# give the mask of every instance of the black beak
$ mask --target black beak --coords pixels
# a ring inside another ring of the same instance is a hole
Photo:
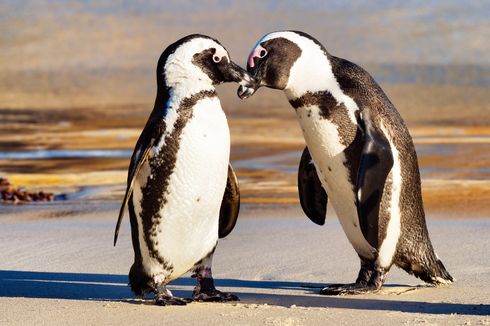
[[[253,77],[244,69],[239,66],[232,61],[226,65],[222,71],[223,78],[223,82],[236,82],[240,84],[239,88],[236,94],[242,99],[246,98],[252,95],[254,91],[250,91],[251,88],[255,87],[255,81]]]
[[[239,89],[238,87],[237,95],[242,99],[246,98],[252,95],[254,91],[250,90],[255,87],[256,83],[254,79],[247,71],[236,64],[232,60],[227,66],[226,72],[223,73],[225,78],[225,82],[236,82],[240,84]]]
[[[242,68],[236,64],[232,61],[226,65],[222,71],[223,78],[223,82],[236,82],[241,84],[242,82],[247,81],[252,81],[253,79],[246,70]]]
[[[261,86],[260,80],[254,77],[252,77],[254,73],[249,67],[247,67],[248,75],[249,73],[250,80],[245,80],[245,79],[241,82],[239,87],[237,91],[237,94],[240,99],[245,99],[253,95],[257,89]]]
[[[256,81],[250,82],[243,81],[245,82],[241,83],[237,91],[237,94],[240,99],[245,99],[253,95],[255,92],[259,87],[259,83],[255,82]]]
[[[252,68],[247,65],[247,72],[248,72],[251,79],[250,81],[246,81],[240,82],[240,85],[237,91],[237,94],[240,99],[245,99],[253,95],[257,89],[261,87],[262,86],[261,81],[256,75],[258,74],[257,68]]]

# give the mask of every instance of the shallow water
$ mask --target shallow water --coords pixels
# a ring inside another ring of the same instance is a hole
[[[38,186],[44,184],[55,193],[68,193],[67,199],[78,201],[93,201],[108,200],[112,202],[118,202],[123,194],[127,168],[132,151],[128,149],[120,150],[55,150],[8,152],[0,152],[0,166],[25,183]],[[277,145],[269,148],[267,144],[251,147],[240,145],[232,147],[232,164],[238,176],[244,203],[266,204],[279,203],[296,203],[298,199],[296,187],[298,166],[303,148],[302,144],[294,147]],[[416,144],[422,180],[430,184],[428,195],[434,194],[432,201],[437,200],[437,204],[445,196],[451,198],[446,200],[459,200],[455,198],[451,199],[458,186],[473,182],[485,182],[490,180],[490,143],[476,144],[436,144]],[[480,196],[488,197],[490,189],[484,184],[477,183],[473,186],[472,195],[474,200],[484,203]],[[98,173],[95,177],[92,173]],[[41,178],[37,178],[38,173]]]
[[[16,151],[0,152],[0,160],[40,160],[61,159],[84,158],[88,159],[93,158],[130,158],[133,151],[131,150],[35,150],[31,151]]]

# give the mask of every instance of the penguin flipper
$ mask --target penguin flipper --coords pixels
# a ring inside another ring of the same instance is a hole
[[[298,172],[298,187],[300,202],[303,210],[310,220],[319,225],[324,225],[326,217],[328,196],[322,185],[317,173],[315,166],[313,163],[311,156],[307,147],[305,147],[301,159]]]
[[[118,219],[116,224],[114,238],[114,247],[116,244],[122,219],[124,215],[124,211],[132,194],[136,178],[140,170],[143,165],[148,159],[153,144],[154,143],[150,142],[143,153],[138,160],[136,164],[131,163],[130,168],[128,179],[128,185],[124,197],[119,213]]]
[[[239,186],[237,178],[235,173],[230,163],[228,166],[228,175],[227,182],[221,206],[220,210],[219,221],[219,238],[223,238],[227,236],[234,228],[239,214],[240,202],[240,197]]]
[[[393,154],[388,140],[381,130],[374,126],[369,116],[369,109],[365,107],[359,123],[364,135],[364,145],[362,150],[357,178],[357,207],[359,220],[362,232],[368,243],[374,248],[378,248],[378,233],[379,213],[380,205],[386,180],[393,166]]]

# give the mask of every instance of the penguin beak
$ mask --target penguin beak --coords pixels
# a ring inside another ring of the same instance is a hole
[[[258,68],[255,64],[254,60],[256,56],[255,51],[250,54],[247,63],[247,70],[253,77],[252,82],[246,82],[248,81],[241,82],[239,87],[237,91],[237,95],[238,95],[240,99],[245,99],[253,95],[258,88],[262,86],[261,77],[259,77]]]
[[[253,89],[256,83],[254,78],[244,69],[243,69],[232,61],[228,66],[227,72],[231,76],[229,81],[238,82],[240,85],[237,91],[237,95],[242,99],[246,98],[252,95],[255,90]]]
[[[223,81],[226,82],[235,82],[240,83],[241,86],[244,83],[253,83],[253,79],[247,71],[236,64],[232,61],[229,61],[231,62],[224,67],[226,68],[222,70],[223,76]]]
[[[247,91],[250,86],[247,85],[255,85],[255,81],[251,75],[245,70],[232,61],[230,61],[224,68],[222,71],[223,77],[223,82],[236,82],[240,84],[237,94],[242,99],[250,96],[253,92],[248,95]]]
[[[245,79],[240,82],[240,85],[237,91],[237,94],[240,99],[245,99],[253,95],[255,92],[259,87],[259,82],[258,84],[255,80],[249,79],[251,80],[245,80]]]
[[[245,99],[253,95],[257,89],[261,86],[261,81],[256,78],[251,76],[250,74],[250,69],[246,69],[249,71],[248,75],[250,79],[244,79],[239,83],[240,85],[237,91],[237,94],[240,99]]]

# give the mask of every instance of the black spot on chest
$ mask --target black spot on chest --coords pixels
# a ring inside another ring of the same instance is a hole
[[[363,143],[362,133],[357,124],[351,120],[347,107],[342,103],[338,103],[329,91],[321,91],[319,92],[308,92],[296,99],[290,100],[290,104],[296,109],[304,107],[314,106],[318,106],[320,119],[327,120],[336,126],[340,143],[346,147],[343,152],[346,158],[344,165],[349,169],[350,178],[352,183],[356,182],[358,170]],[[307,109],[308,118],[311,116],[311,109]]]

